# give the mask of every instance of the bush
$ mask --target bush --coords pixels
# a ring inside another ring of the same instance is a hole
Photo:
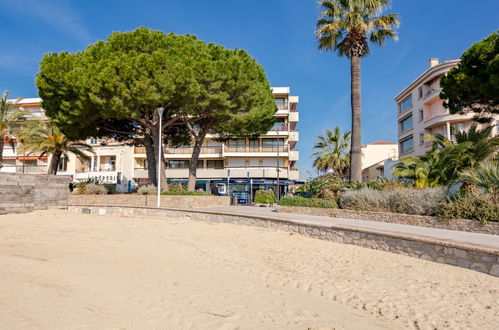
[[[157,194],[157,190],[155,186],[153,185],[150,185],[146,186],[140,186],[137,191],[138,194],[145,195],[153,195]]]
[[[269,190],[257,190],[255,194],[255,200],[254,198],[255,203],[262,204],[271,204],[275,203],[275,197],[273,192]]]
[[[437,214],[438,217],[446,220],[453,219],[463,219],[478,220],[483,223],[490,221],[499,221],[499,203],[496,202],[492,194],[485,194],[477,195],[467,194],[459,197],[452,202],[442,204],[438,213]]]
[[[103,186],[106,188],[107,192],[107,194],[115,194],[117,193],[116,184],[104,184]]]
[[[99,185],[92,183],[90,184],[86,184],[85,189],[85,194],[90,195],[97,195],[106,194],[108,193],[107,189],[103,185]]]
[[[279,205],[284,206],[293,206],[306,207],[327,208],[337,208],[337,203],[335,199],[310,198],[301,197],[297,196],[291,197],[284,197],[279,201]]]
[[[357,190],[349,190],[344,192],[340,197],[340,207],[346,209],[351,209],[365,211],[377,211],[398,213],[424,215],[434,215],[438,212],[441,203],[445,202],[447,194],[444,188],[428,188],[419,190],[410,188],[397,188],[390,190],[376,190],[369,188],[364,188]]]
[[[171,191],[166,191],[161,193],[161,195],[185,195],[204,196],[210,196],[211,194],[209,193],[196,191],[192,192],[187,190],[169,190]]]

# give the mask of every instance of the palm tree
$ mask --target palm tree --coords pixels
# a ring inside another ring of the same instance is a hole
[[[326,171],[331,170],[338,174],[344,174],[349,165],[349,156],[348,152],[350,145],[350,130],[342,134],[340,126],[336,126],[333,130],[326,129],[324,135],[318,135],[318,139],[313,148],[318,150],[312,154],[315,158],[314,165],[319,171],[327,172]]]
[[[499,160],[485,160],[475,168],[466,169],[461,172],[459,178],[463,183],[483,188],[484,190],[493,194],[496,199],[499,193]]]
[[[13,123],[23,118],[26,114],[26,112],[21,110],[16,110],[15,105],[23,98],[19,98],[13,101],[12,102],[8,101],[9,92],[5,91],[2,96],[0,100],[0,170],[3,166],[3,154],[5,143],[9,141],[11,136],[13,127]]]
[[[86,154],[83,151],[94,153],[92,147],[87,144],[68,140],[66,136],[60,131],[58,127],[52,124],[41,121],[31,121],[19,135],[23,142],[19,149],[21,152],[38,153],[40,157],[48,154],[52,156],[47,173],[50,174],[56,175],[58,170],[59,164],[63,156],[68,159],[68,153],[72,153],[84,160],[88,160],[91,158]]]
[[[397,14],[380,15],[384,10],[390,7],[390,0],[325,0],[320,2],[322,10],[317,25],[316,35],[319,49],[327,51],[333,50],[337,52],[340,57],[345,56],[350,60],[351,72],[351,92],[352,126],[350,162],[350,180],[354,182],[360,182],[362,178],[361,149],[361,98],[360,75],[360,59],[369,54],[369,42],[381,45],[388,39],[398,39],[394,29],[400,24]]]

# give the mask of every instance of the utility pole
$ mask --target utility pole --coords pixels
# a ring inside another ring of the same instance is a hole
[[[157,110],[159,117],[159,122],[158,143],[158,160],[157,164],[158,168],[157,179],[157,208],[160,208],[160,204],[161,182],[161,168],[163,147],[162,142],[162,115],[164,111],[164,107],[158,107]]]

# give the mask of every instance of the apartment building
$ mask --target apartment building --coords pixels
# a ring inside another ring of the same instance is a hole
[[[197,167],[197,189],[209,191],[211,183],[217,184],[221,193],[237,192],[244,199],[257,189],[271,189],[277,192],[277,185],[282,196],[286,191],[289,185],[294,184],[299,180],[299,171],[296,167],[296,163],[299,159],[299,153],[296,147],[299,139],[297,128],[299,117],[297,109],[299,97],[290,95],[290,87],[276,87],[272,89],[277,107],[275,123],[270,131],[253,139],[247,138],[236,138],[223,141],[218,141],[216,136],[208,135],[203,145]],[[124,145],[111,140],[101,140],[92,138],[85,141],[93,147],[95,154],[89,154],[90,160],[79,159],[70,153],[69,159],[63,159],[59,167],[58,175],[67,175],[79,180],[96,178],[105,183],[123,184],[130,181],[134,184],[149,184],[145,147]],[[187,183],[189,164],[192,152],[192,146],[176,147],[163,146],[166,163],[166,176],[169,182]],[[35,156],[25,157],[16,153],[16,142],[12,148],[4,153],[12,164],[0,170],[21,172],[29,166],[25,173],[45,173],[47,169],[48,159]],[[27,99],[20,102],[18,106],[28,107],[30,111],[40,118],[46,119],[44,112],[40,107],[40,99]]]
[[[473,114],[450,114],[448,110],[443,106],[443,101],[439,96],[441,92],[440,83],[440,78],[450,70],[458,65],[461,60],[451,60],[440,63],[438,59],[432,58],[429,62],[429,68],[417,78],[407,87],[395,97],[397,108],[398,136],[399,151],[400,157],[413,156],[419,156],[431,150],[431,142],[425,140],[425,136],[440,134],[445,136],[451,140],[455,140],[454,131],[466,131],[473,123]],[[499,120],[499,115],[494,121],[495,126],[493,134],[497,134],[497,120]],[[477,125],[480,127],[484,125]]]
[[[377,141],[362,146],[361,150],[362,154],[362,180],[365,182],[379,178],[385,177],[384,163],[398,159],[398,147],[397,143],[384,141]]]

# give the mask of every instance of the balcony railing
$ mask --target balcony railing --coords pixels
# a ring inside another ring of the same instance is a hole
[[[38,173],[47,173],[48,169],[47,165],[24,166],[20,165],[13,166],[5,165],[0,169],[0,172],[15,173],[26,173],[24,174],[33,173],[31,174]]]
[[[164,147],[164,150],[163,148],[165,154],[192,154],[193,150],[193,147]],[[201,147],[201,154],[221,154],[222,152],[222,146],[205,146]],[[134,153],[137,154],[144,154],[147,152],[146,151],[145,147],[140,146],[136,146],[135,148],[134,146]]]
[[[236,153],[257,152],[286,152],[288,151],[288,147],[289,146],[286,145],[282,146],[262,146],[258,147],[248,146],[226,146],[225,148],[225,152],[232,153]]]

